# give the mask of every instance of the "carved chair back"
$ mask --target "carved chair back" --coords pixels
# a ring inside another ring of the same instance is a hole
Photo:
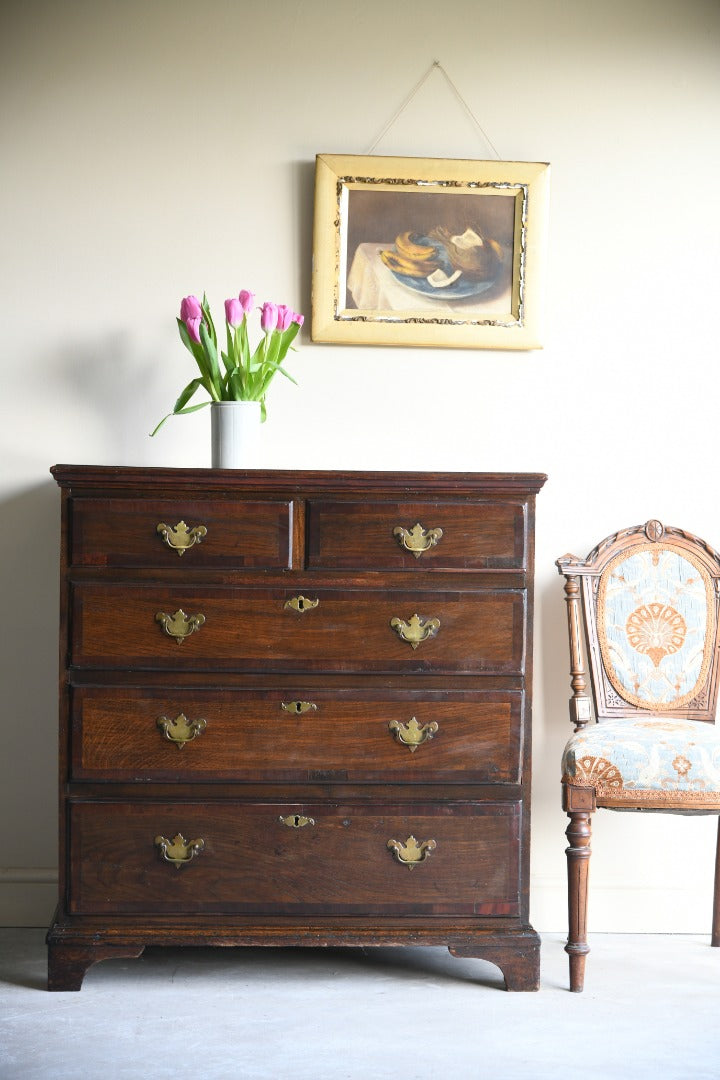
[[[573,697],[570,702],[571,716],[577,731],[592,719],[583,653],[586,647],[596,720],[637,716],[639,712],[665,717],[714,722],[718,689],[718,650],[720,555],[703,541],[687,532],[653,521],[615,534],[604,539],[584,561],[569,554],[556,561],[564,577],[569,619]]]

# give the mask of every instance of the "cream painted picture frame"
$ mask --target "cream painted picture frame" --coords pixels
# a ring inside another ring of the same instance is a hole
[[[546,239],[550,166],[546,163],[409,158],[319,154],[316,159],[312,292],[312,339],[317,342],[386,345],[530,350],[542,347],[542,281]]]

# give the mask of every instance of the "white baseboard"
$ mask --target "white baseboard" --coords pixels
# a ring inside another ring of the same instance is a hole
[[[662,884],[623,886],[594,883],[591,879],[588,902],[588,933],[679,934],[697,934],[710,936],[712,919],[712,887],[698,891],[682,885]],[[564,880],[533,878],[531,882],[531,923],[538,932],[567,934],[567,886]]]
[[[49,926],[57,903],[58,879],[57,871],[53,868],[0,868],[0,926],[11,927],[44,927]]]

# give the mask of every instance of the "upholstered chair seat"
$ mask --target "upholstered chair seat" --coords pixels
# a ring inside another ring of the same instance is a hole
[[[619,807],[666,809],[720,809],[720,731],[713,725],[694,721],[647,716],[634,719],[614,719],[582,729],[573,735],[566,745],[562,760],[563,784],[584,788],[593,787],[597,796]]]

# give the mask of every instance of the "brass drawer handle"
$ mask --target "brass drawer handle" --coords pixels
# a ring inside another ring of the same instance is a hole
[[[388,728],[398,742],[409,748],[410,752],[414,753],[421,744],[432,739],[433,735],[437,733],[439,726],[437,722],[433,721],[420,726],[414,715],[407,724],[395,720],[389,721]]]
[[[302,595],[298,595],[286,601],[284,605],[284,610],[293,610],[300,613],[317,608],[319,604],[319,599],[310,599]]]
[[[281,702],[281,706],[282,710],[298,715],[304,714],[309,711],[316,711],[318,707],[314,702],[296,700],[288,702]]]
[[[410,552],[417,558],[434,546],[438,544],[443,535],[443,531],[440,527],[427,530],[418,522],[409,530],[401,526],[397,526],[393,529],[393,533],[401,547]]]
[[[410,644],[414,651],[419,644],[435,636],[440,628],[440,620],[436,618],[424,619],[416,613],[407,622],[397,617],[391,619],[390,625],[402,640]]]
[[[180,832],[170,841],[162,835],[156,836],[154,842],[160,851],[161,858],[175,866],[178,870],[189,862],[204,849],[205,843],[202,838],[189,841],[185,840]]]
[[[174,528],[163,523],[159,523],[156,528],[156,532],[160,535],[167,546],[182,556],[186,550],[196,544],[200,543],[207,534],[207,528],[203,525],[199,525],[192,528],[188,527],[182,519]]]
[[[158,612],[154,619],[161,624],[165,633],[180,644],[188,637],[205,623],[205,616],[201,614],[186,615],[182,609],[178,609],[175,614],[171,616],[163,612]]]
[[[163,733],[165,737],[181,750],[186,743],[195,739],[204,731],[207,725],[205,720],[200,718],[189,721],[182,712],[173,720],[161,715],[157,720],[156,725]]]
[[[287,816],[280,816],[278,820],[282,824],[288,827],[297,829],[298,828],[315,825],[314,818],[298,814],[292,814]]]
[[[436,840],[432,839],[419,843],[411,834],[405,843],[392,839],[387,840],[387,848],[393,852],[397,861],[411,869],[420,863],[425,861],[431,852],[435,850],[437,846]]]

